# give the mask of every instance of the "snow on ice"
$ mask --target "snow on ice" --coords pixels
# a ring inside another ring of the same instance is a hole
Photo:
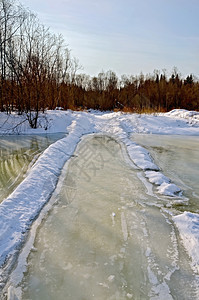
[[[188,212],[184,212],[184,213],[177,216],[174,216],[173,219],[179,231],[181,239],[182,239],[184,246],[192,260],[192,265],[193,269],[195,269],[196,273],[199,273],[199,215],[194,213]]]

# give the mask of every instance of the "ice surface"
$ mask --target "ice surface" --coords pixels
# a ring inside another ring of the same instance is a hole
[[[0,119],[0,134],[31,134],[51,132],[67,132],[68,136],[58,141],[49,147],[40,157],[25,179],[10,196],[1,203],[0,208],[0,268],[6,263],[12,265],[14,259],[26,237],[26,232],[30,227],[33,221],[47,202],[56,186],[62,168],[64,164],[73,154],[77,144],[83,135],[94,133],[100,133],[111,136],[121,142],[126,146],[129,156],[137,167],[146,172],[156,172],[154,173],[145,173],[150,182],[158,185],[157,190],[162,194],[172,196],[181,191],[175,184],[171,182],[159,172],[159,168],[154,162],[147,150],[131,141],[130,135],[134,133],[149,133],[195,135],[199,136],[199,132],[198,113],[184,110],[174,110],[169,113],[152,115],[127,114],[114,112],[107,113],[92,111],[88,112],[56,111],[49,111],[39,117],[39,128],[35,130],[30,128],[25,116],[18,116],[17,114],[7,115],[1,112]],[[191,240],[199,253],[199,243],[197,237],[197,231],[194,231],[195,225],[195,220],[193,215],[186,216],[185,220],[189,222],[189,228],[192,228]],[[124,236],[126,240],[126,233],[124,224],[123,222]],[[183,232],[185,227],[181,227],[181,232]],[[192,251],[189,255],[194,255]]]
[[[177,248],[173,223],[169,222],[168,215],[161,213],[161,209],[157,204],[158,198],[151,196],[146,197],[145,188],[137,177],[137,169],[129,167],[118,144],[108,137],[95,136],[84,138],[80,143],[74,156],[68,164],[68,172],[76,178],[76,186],[77,192],[74,198],[69,201],[66,191],[70,183],[70,178],[66,175],[56,204],[42,224],[36,237],[34,245],[38,251],[32,251],[28,260],[28,270],[23,280],[23,299],[67,299],[74,300],[83,298],[88,299],[138,299],[142,296],[146,299],[174,299],[181,296],[181,288],[186,281],[186,291],[193,282],[192,270],[187,267],[182,269],[181,275],[177,271],[181,264],[181,253]],[[104,164],[93,173],[93,168],[88,167],[99,150],[104,160]],[[85,163],[83,155],[85,151],[85,146],[87,146],[91,154]],[[117,148],[118,150],[113,157],[112,151]],[[77,165],[82,167],[79,173],[76,167]],[[111,216],[115,222],[113,227]],[[154,204],[150,207],[149,202]]]

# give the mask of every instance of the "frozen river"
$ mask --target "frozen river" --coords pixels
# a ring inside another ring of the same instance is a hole
[[[199,299],[199,284],[198,277],[192,270],[190,266],[190,260],[182,245],[170,214],[178,209],[184,211],[184,206],[172,208],[172,198],[167,199],[152,192],[148,193],[145,184],[144,173],[135,167],[130,161],[124,147],[109,137],[97,136],[84,138],[79,145],[73,157],[64,169],[65,174],[60,192],[57,197],[57,201],[38,229],[33,249],[28,257],[28,268],[20,285],[23,300],[28,299],[34,300],[39,299],[46,300],[62,299],[87,300],[94,299],[101,300],[110,299],[114,300],[131,299],[185,299]],[[198,168],[198,139],[189,137],[187,139],[165,136],[144,136],[138,135],[133,139],[148,148],[155,161],[161,168],[163,173],[169,177],[185,191],[186,197],[190,198],[189,210],[198,211],[197,201],[199,193],[197,184]],[[171,204],[168,209],[168,201]]]
[[[7,136],[0,136],[0,202],[2,202],[19,184],[25,177],[28,170],[32,165],[41,153],[43,151],[51,144],[65,135],[61,134],[49,134],[47,135],[35,135],[27,136],[29,135]]]

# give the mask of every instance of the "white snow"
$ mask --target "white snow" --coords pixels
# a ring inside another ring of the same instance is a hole
[[[168,196],[174,197],[180,193],[181,191],[181,189],[179,187],[172,183],[171,182],[170,184],[171,180],[160,172],[152,171],[146,171],[145,174],[149,181],[150,182],[158,186],[157,189],[158,193],[163,195]]]
[[[167,196],[173,196],[173,197],[182,191],[181,190],[178,186],[175,186],[177,185],[171,183],[163,182],[157,189],[159,193]]]
[[[195,270],[198,275],[199,271],[199,214],[197,214],[189,212],[184,212],[184,213],[177,216],[173,216],[173,219],[179,231],[184,246],[192,260],[192,266],[194,270]]]
[[[134,163],[144,174],[150,183],[155,184],[158,193],[173,197],[180,192],[179,188],[160,172],[159,168],[154,162],[148,151],[131,140],[132,133],[165,134],[172,134],[195,135],[199,136],[199,113],[182,110],[174,110],[168,113],[162,114],[147,114],[143,115],[135,114],[129,114],[118,112],[100,112],[91,110],[88,112],[77,112],[56,110],[54,111],[47,111],[39,117],[39,129],[31,129],[26,119],[25,115],[19,116],[16,114],[7,115],[4,113],[0,113],[0,135],[5,134],[39,134],[44,133],[65,132],[67,136],[53,144],[42,154],[31,169],[26,178],[16,189],[11,195],[0,204],[0,269],[0,280],[3,275],[3,269],[9,272],[21,247],[26,238],[26,233],[30,228],[33,221],[50,198],[55,188],[62,169],[66,161],[70,158],[83,135],[94,133],[99,133],[109,135],[116,139],[126,147],[129,156]],[[193,260],[198,263],[199,259],[197,255],[199,252],[198,226],[198,215],[187,213],[174,218],[184,242],[184,244]],[[125,220],[122,219],[124,238],[126,241],[128,233],[125,224]]]
[[[199,122],[199,112],[194,111],[190,111],[183,109],[175,109],[171,111],[165,114],[172,117],[174,117],[181,118],[189,120],[190,122],[190,123],[194,124],[192,123],[198,124]]]
[[[129,154],[130,157],[136,165],[140,168],[144,170],[159,170],[159,167],[153,163],[152,159],[151,159],[150,155],[147,150],[140,146],[132,142],[131,143],[126,139],[125,138],[124,142],[127,146],[127,150]]]
[[[150,182],[156,185],[160,185],[164,183],[170,183],[170,179],[165,176],[160,172],[150,171],[146,171],[145,174],[147,178],[148,178]]]
[[[70,111],[59,111],[53,110],[55,111],[46,111],[45,114],[40,114],[38,120],[38,129],[31,129],[29,123],[25,114],[19,116],[17,113],[13,113],[8,115],[5,113],[0,113],[0,135],[5,134],[32,134],[51,133],[66,132],[67,128],[70,124],[72,120],[71,115],[72,117],[72,112]]]
[[[149,181],[150,182],[156,185],[157,185],[157,189],[158,193],[162,194],[162,195],[174,197],[180,193],[181,191],[181,189],[177,186],[175,184],[171,183],[171,180],[160,172],[152,171],[146,171],[145,174]]]

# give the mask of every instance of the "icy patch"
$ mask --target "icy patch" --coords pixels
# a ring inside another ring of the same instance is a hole
[[[155,197],[155,194],[153,192],[153,188],[152,184],[148,182],[146,178],[143,176],[141,172],[138,172],[137,175],[137,177],[141,180],[145,187],[147,191],[146,193],[150,196]]]
[[[115,275],[110,275],[108,278],[109,283],[110,282],[113,282],[115,279]]]
[[[126,220],[124,212],[122,212],[121,215],[121,223],[123,236],[125,243],[128,239],[128,233]]]
[[[199,214],[197,214],[189,212],[184,212],[184,213],[177,216],[173,216],[173,219],[179,231],[182,242],[184,246],[192,260],[192,267],[198,274],[199,272],[199,221]]]
[[[17,298],[15,291],[16,293],[16,289],[11,286],[11,287],[8,288],[8,291],[7,300],[19,300],[18,296]],[[20,295],[21,297],[21,294]]]
[[[116,225],[115,224],[115,217],[116,215],[113,211],[111,215],[112,222],[112,226]]]
[[[149,265],[147,269],[148,271],[148,276],[149,280],[152,285],[151,291],[150,291],[149,295],[151,300],[160,300],[158,299],[167,300],[172,300],[173,298],[171,295],[170,290],[168,286],[164,280],[162,281],[164,282],[160,283],[159,282],[155,274],[150,267]]]
[[[151,293],[151,295],[150,299],[153,300],[160,300],[158,299],[165,300],[173,300],[173,297],[171,296],[169,288],[165,281],[162,281],[164,282],[158,285],[153,287]]]

